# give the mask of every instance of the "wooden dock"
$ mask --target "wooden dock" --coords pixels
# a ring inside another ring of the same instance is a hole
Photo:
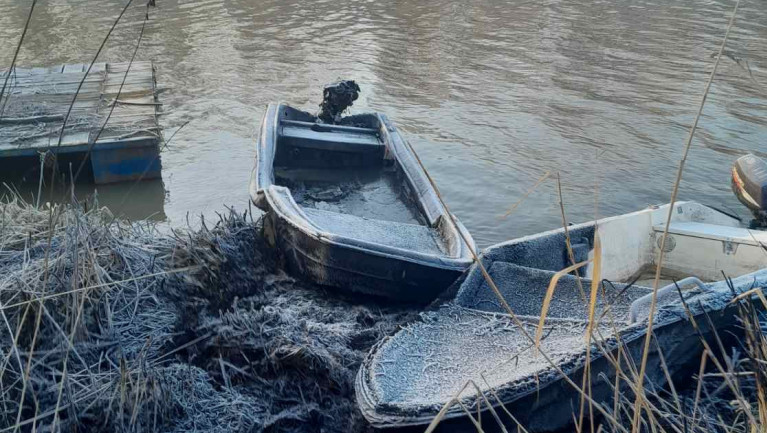
[[[89,64],[75,64],[41,68],[14,69],[0,104],[0,162],[15,164],[16,159],[22,164],[39,163],[38,154],[50,152],[78,162],[87,157],[97,184],[161,177],[161,168],[159,155],[161,134],[157,119],[157,107],[154,69],[151,62],[135,62],[130,65],[126,63],[99,63],[93,65],[77,96],[60,144],[59,139],[64,118]],[[0,71],[0,88],[5,78],[7,71]]]

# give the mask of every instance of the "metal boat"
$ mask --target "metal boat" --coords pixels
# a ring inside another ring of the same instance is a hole
[[[616,358],[626,368],[628,357],[639,366],[648,325],[652,289],[663,231],[668,229],[653,327],[654,341],[648,354],[646,386],[663,386],[668,381],[660,362],[664,362],[670,374],[697,369],[703,347],[701,337],[714,346],[715,329],[723,339],[738,334],[738,303],[731,302],[738,294],[767,284],[767,232],[741,227],[737,219],[695,202],[680,202],[674,205],[670,225],[665,227],[670,204],[500,243],[484,251],[480,260],[519,322],[514,321],[475,263],[448,302],[422,314],[418,320],[375,345],[362,364],[356,380],[356,397],[362,413],[375,428],[417,427],[422,431],[440,415],[443,431],[478,431],[466,412],[480,422],[484,431],[499,431],[499,423],[514,432],[519,422],[527,431],[554,431],[567,427],[579,414],[581,394],[572,385],[581,385],[588,353],[591,397],[598,403],[610,403],[614,395]],[[587,351],[587,331],[592,278],[597,278],[597,294],[591,350]],[[542,311],[548,293],[553,293],[547,312]],[[583,264],[582,268],[565,273],[575,263]],[[540,352],[533,344],[539,335]],[[696,319],[698,330],[692,325],[691,316]],[[597,256],[600,270],[595,276]],[[617,356],[620,344],[624,355]]]
[[[465,271],[473,260],[469,248],[474,248],[471,237],[459,221],[454,224],[435,192],[409,146],[397,129],[385,115],[377,113],[330,117],[331,124],[314,115],[283,104],[269,104],[260,129],[256,165],[251,179],[250,194],[255,205],[266,212],[264,228],[267,237],[280,252],[289,271],[323,285],[404,301],[429,302]],[[472,243],[469,247],[462,240],[459,231]]]

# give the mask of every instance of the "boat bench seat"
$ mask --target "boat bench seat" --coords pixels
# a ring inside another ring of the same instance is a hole
[[[343,130],[338,130],[316,131],[309,127],[290,125],[282,125],[280,137],[281,144],[299,148],[318,149],[341,152],[362,153],[383,153],[384,145],[376,135],[362,132]]]
[[[549,284],[556,272],[542,269],[538,269],[507,262],[495,261],[486,269],[508,304],[516,314],[536,317],[540,315]],[[588,300],[582,295],[581,288],[588,297],[592,279],[580,278],[580,287],[577,278],[573,275],[567,274],[560,277],[551,301],[547,317],[554,318],[579,319],[588,320]],[[611,305],[612,319],[621,322],[627,322],[629,317],[629,309],[632,302],[651,292],[650,288],[634,285],[629,287],[625,284],[615,282],[604,286],[604,292],[599,290],[596,305],[598,313],[603,312],[606,305]],[[478,284],[468,284],[457,293],[455,300],[457,304],[467,308],[497,313],[506,313],[504,309],[494,293],[482,276],[476,275]]]
[[[381,245],[415,251],[426,254],[442,255],[446,254],[441,243],[439,235],[435,230],[427,226],[364,218],[356,216],[311,208],[303,207],[302,210],[312,224],[316,226],[320,231],[348,238]]]
[[[671,234],[732,242],[740,244],[747,244],[755,246],[763,245],[767,245],[767,232],[751,230],[744,228],[693,222],[672,222],[669,227],[669,234]],[[664,232],[665,224],[660,224],[653,227],[654,231],[660,234]]]
[[[274,160],[274,166],[314,168],[335,168],[380,166],[383,162],[386,147],[372,129],[315,124],[306,122],[289,122],[283,121],[279,128],[279,135]]]

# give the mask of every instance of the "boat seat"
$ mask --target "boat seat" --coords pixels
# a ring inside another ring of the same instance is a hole
[[[355,128],[333,129],[321,126],[310,127],[287,124],[282,124],[280,130],[280,143],[297,148],[317,149],[342,152],[359,153],[383,153],[384,145],[377,136],[364,131],[354,131]]]
[[[302,207],[302,210],[308,219],[321,231],[336,235],[371,243],[385,245],[391,247],[415,251],[427,254],[442,255],[446,254],[435,230],[426,226],[365,218],[352,215],[339,213],[312,208]]]
[[[670,234],[718,240],[756,246],[763,245],[767,245],[767,232],[743,228],[694,222],[672,222],[668,229]],[[663,233],[666,224],[662,224],[652,227],[656,232]]]
[[[535,317],[539,316],[549,283],[557,272],[523,266],[513,263],[497,261],[489,265],[488,272],[508,304],[516,314]],[[560,277],[551,302],[547,317],[586,320],[588,316],[588,302],[580,292],[581,288],[588,294],[592,279],[582,278],[580,288],[576,276],[568,274]],[[632,302],[651,292],[650,288],[634,285],[628,288],[625,284],[616,282],[605,286],[605,292],[599,291],[597,301],[597,311],[601,313],[606,305],[612,305],[613,316],[616,321],[629,322],[629,310]],[[469,285],[457,293],[455,300],[456,304],[472,309],[496,313],[506,313],[493,291],[487,284],[483,277],[479,276],[479,284]]]

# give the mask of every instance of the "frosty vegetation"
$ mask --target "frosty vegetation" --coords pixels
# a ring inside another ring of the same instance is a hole
[[[281,272],[261,238],[259,222],[247,214],[226,213],[212,228],[161,233],[151,222],[127,223],[114,219],[107,211],[76,205],[39,209],[12,198],[0,205],[0,387],[0,429],[55,431],[365,431],[365,424],[354,403],[352,382],[367,348],[415,314],[410,308],[385,306],[368,300],[350,300],[298,281]]]

